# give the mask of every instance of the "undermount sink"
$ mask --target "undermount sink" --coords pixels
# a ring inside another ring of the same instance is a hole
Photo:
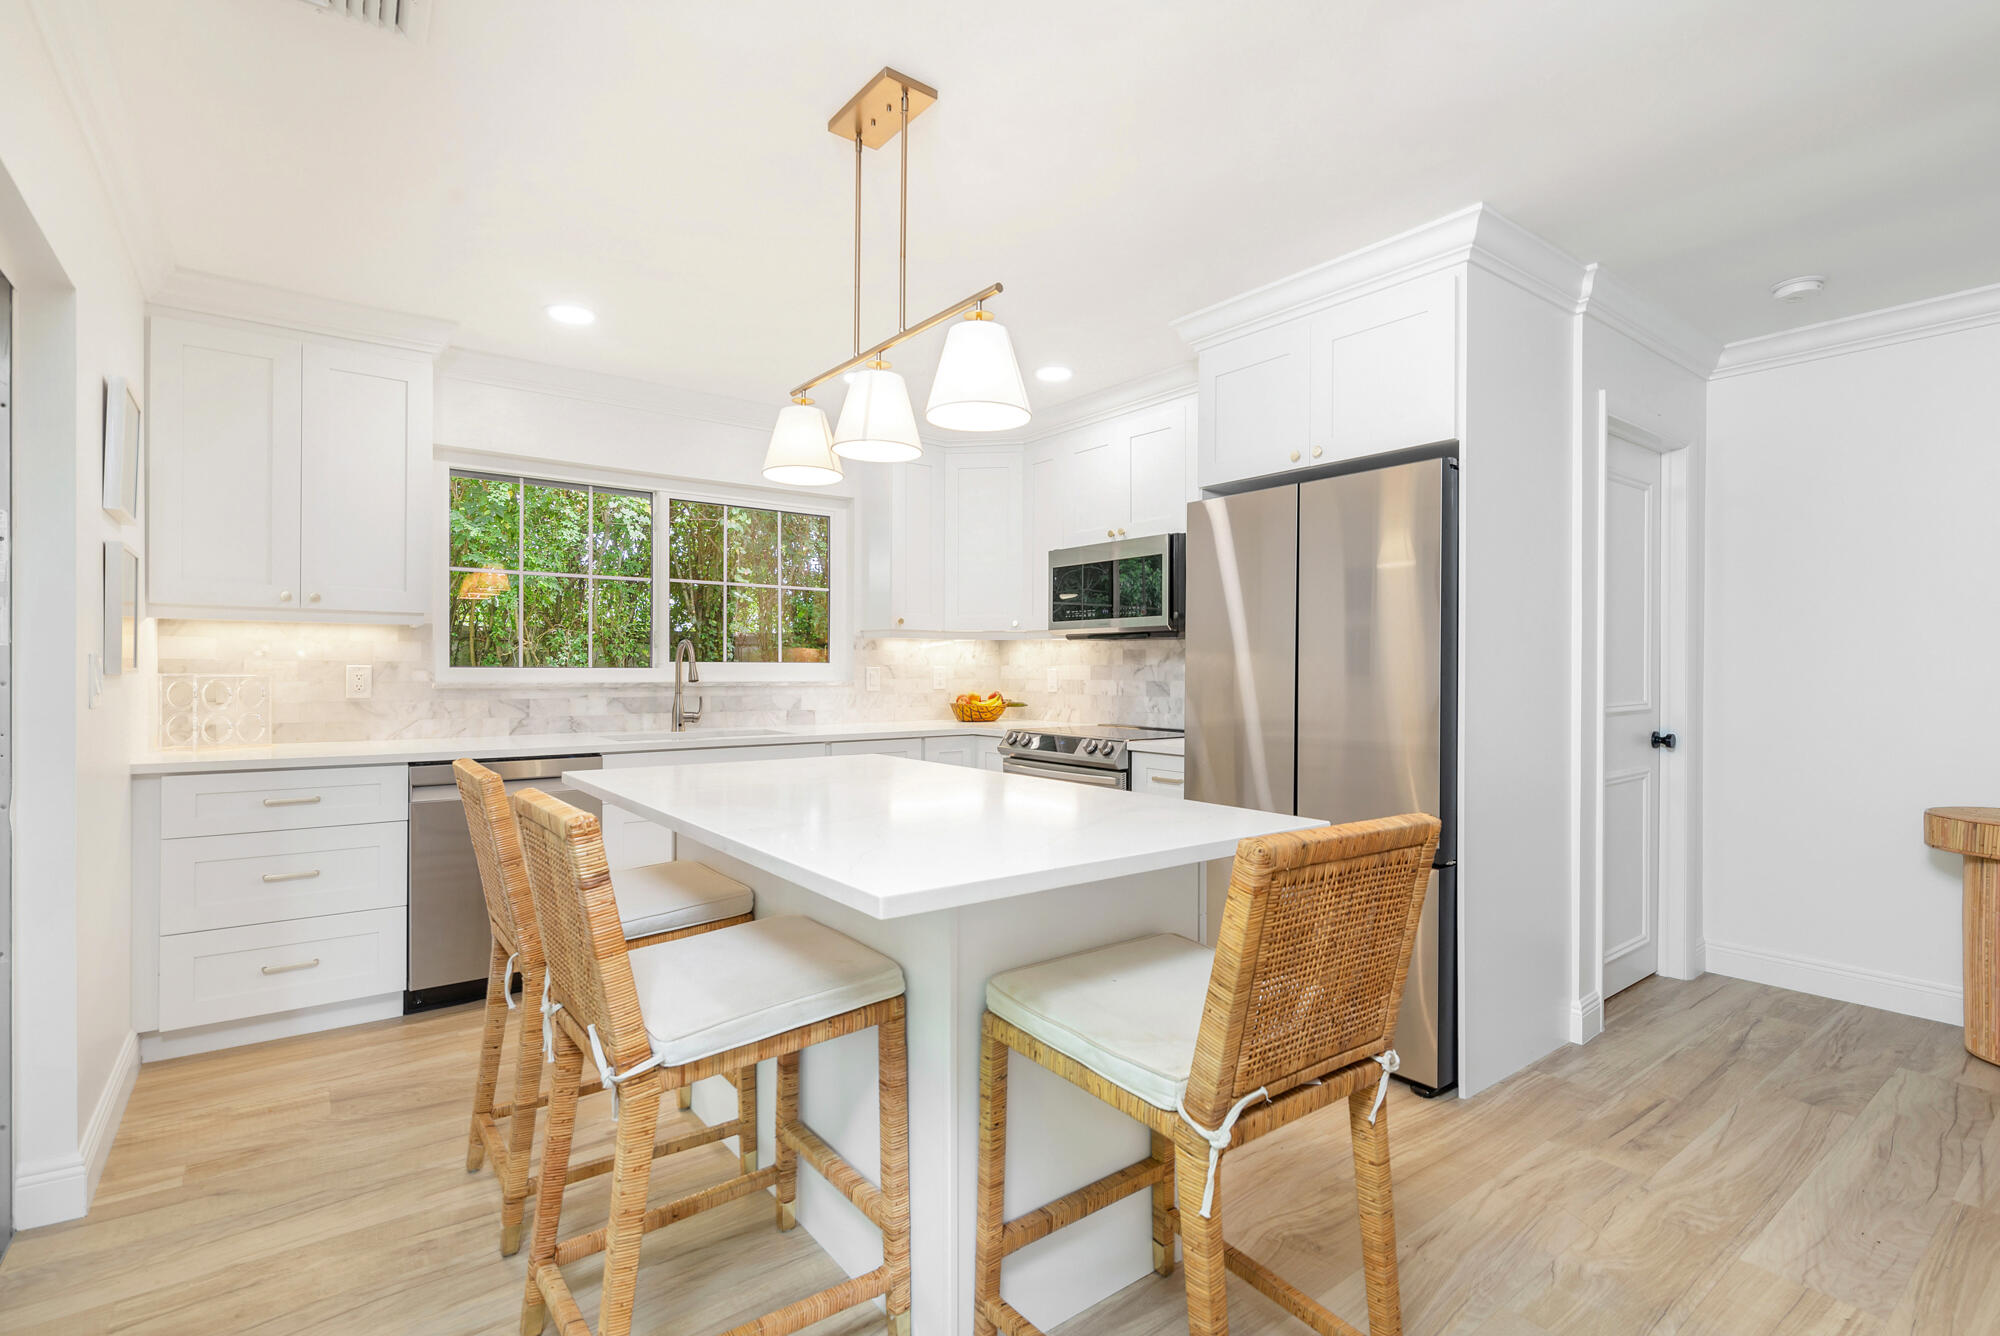
[[[655,731],[621,732],[604,736],[619,741],[655,741],[684,739],[691,742],[706,740],[732,740],[761,737],[781,737],[787,735],[780,729],[729,729],[707,730],[695,726],[678,732],[667,730]]]

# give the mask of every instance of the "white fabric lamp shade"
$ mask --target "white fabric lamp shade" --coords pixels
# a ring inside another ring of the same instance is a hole
[[[843,472],[839,458],[833,452],[827,416],[821,408],[809,403],[795,403],[785,406],[779,413],[763,466],[763,478],[774,483],[810,486],[830,485],[842,480]]]
[[[872,462],[906,462],[921,457],[922,449],[904,377],[882,366],[872,366],[856,372],[854,381],[850,384],[833,439],[832,450],[844,458]]]
[[[1027,423],[1031,416],[1025,389],[1009,334],[1004,326],[989,318],[969,318],[950,327],[927,404],[926,419],[931,425],[953,430],[980,432],[1008,430]]]

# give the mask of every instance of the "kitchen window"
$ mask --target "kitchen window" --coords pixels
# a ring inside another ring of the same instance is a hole
[[[691,639],[698,661],[705,665],[772,665],[745,675],[818,678],[831,662],[834,641],[833,524],[831,515],[669,493],[454,469],[449,476],[448,658],[451,676],[562,676],[665,677],[674,645]]]

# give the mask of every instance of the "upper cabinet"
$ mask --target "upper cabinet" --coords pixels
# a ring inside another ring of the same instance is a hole
[[[1459,275],[1453,270],[1415,278],[1211,345],[1200,351],[1200,486],[1208,487],[1455,438],[1458,434]]]
[[[917,460],[890,466],[891,494],[890,629],[906,631],[943,629],[942,537],[940,519],[944,506],[944,472],[935,450]]]
[[[956,448],[945,454],[944,593],[944,628],[955,631],[1012,631],[1022,629],[1024,618],[1022,578],[1023,518],[1023,458],[1019,448],[977,449]]]
[[[157,316],[151,320],[148,603],[159,615],[296,620],[419,620],[429,610],[432,364],[423,354],[298,336],[264,326],[238,326]]]
[[[1184,397],[1080,428],[1061,438],[1066,459],[1063,486],[1068,511],[1059,546],[1075,546],[1119,538],[1178,531],[1185,528],[1185,508],[1191,496],[1188,446],[1191,397]]]

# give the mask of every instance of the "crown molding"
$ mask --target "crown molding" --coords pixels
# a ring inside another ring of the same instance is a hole
[[[1577,314],[1590,317],[1704,380],[1715,372],[1724,345],[1688,324],[1608,273],[1600,263],[1587,266],[1582,296],[1576,307]]]
[[[2000,283],[1809,325],[1770,335],[1727,343],[1712,376],[1722,378],[1982,327],[2000,322]]]
[[[93,0],[29,0],[28,8],[106,195],[114,224],[143,291],[150,294],[175,266],[156,205],[137,157],[131,149],[130,117],[99,35],[101,16]]]
[[[453,348],[441,359],[436,373],[440,378],[611,406],[769,433],[775,423],[780,406],[698,391],[691,391],[650,381]]]
[[[445,349],[456,326],[451,322],[357,304],[176,267],[151,295],[150,310],[247,321],[332,337],[393,346],[435,357]]]
[[[1586,266],[1483,203],[1476,203],[1404,232],[1173,321],[1172,326],[1197,351],[1408,280],[1466,264],[1481,268],[1555,305],[1571,310],[1582,295]]]
[[[1162,404],[1197,392],[1198,381],[1195,364],[1190,361],[1087,394],[1039,414],[1032,424],[1032,430],[988,437],[957,436],[948,442],[932,442],[945,449],[974,445],[1034,445],[1064,432]]]

